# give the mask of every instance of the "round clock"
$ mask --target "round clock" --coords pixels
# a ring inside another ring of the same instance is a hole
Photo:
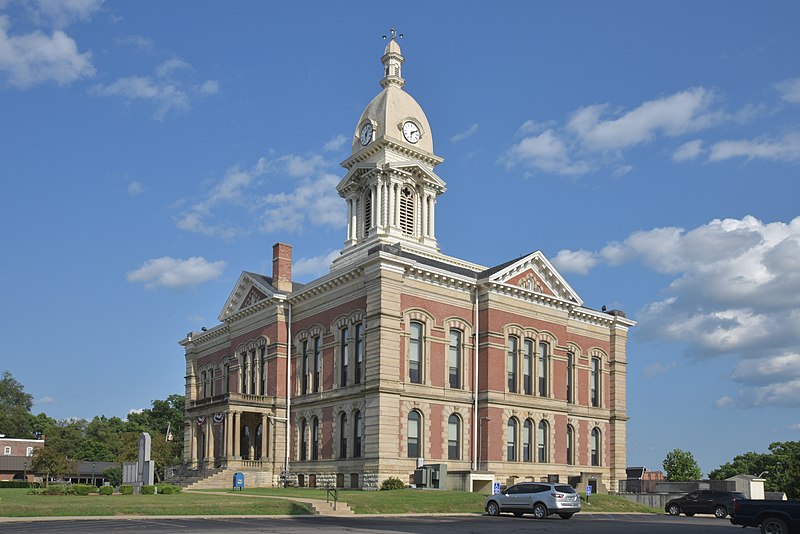
[[[414,122],[410,121],[406,121],[403,125],[402,130],[405,138],[408,142],[413,143],[418,143],[420,136],[420,131],[418,126]]]
[[[360,134],[360,141],[363,147],[371,142],[373,134],[373,127],[371,123],[366,123],[362,128]]]

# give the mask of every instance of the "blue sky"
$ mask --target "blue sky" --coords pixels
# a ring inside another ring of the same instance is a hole
[[[747,450],[765,451],[771,441],[800,440],[800,222],[798,210],[800,151],[800,5],[795,2],[578,2],[434,3],[292,2],[128,2],[85,0],[58,2],[0,0],[0,151],[2,259],[0,269],[2,364],[36,397],[35,409],[57,418],[124,415],[183,389],[184,359],[177,341],[188,331],[212,325],[242,269],[270,273],[272,244],[281,241],[293,244],[296,278],[306,282],[323,273],[345,239],[345,205],[335,191],[359,115],[380,88],[382,36],[393,25],[403,34],[405,88],[423,106],[431,125],[435,152],[446,159],[436,170],[449,186],[437,205],[437,237],[444,253],[490,266],[538,249],[549,256],[590,307],[622,308],[638,322],[629,342],[628,463],[656,469],[673,447],[693,451],[705,473]]]

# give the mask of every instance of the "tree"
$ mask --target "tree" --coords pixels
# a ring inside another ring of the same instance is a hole
[[[772,472],[774,468],[774,460],[771,454],[767,454],[752,452],[748,452],[734,457],[733,461],[722,465],[718,469],[712,470],[709,474],[709,478],[713,480],[723,480],[741,474],[759,475],[765,472]]]
[[[46,446],[41,448],[36,448],[33,453],[31,463],[31,467],[34,472],[44,474],[45,476],[45,485],[48,485],[50,477],[60,477],[67,474],[73,470],[74,463],[67,456],[52,448]]]
[[[33,437],[30,429],[31,409],[33,405],[33,396],[25,392],[23,385],[14,378],[10,372],[4,371],[0,380],[0,434],[4,434],[10,437],[27,438]]]
[[[662,464],[666,475],[666,479],[670,481],[679,481],[700,480],[702,477],[702,473],[698,464],[691,452],[680,450],[682,449],[675,449],[668,453]]]
[[[708,475],[710,479],[725,479],[738,474],[763,475],[766,480],[764,490],[785,492],[790,499],[800,498],[800,442],[775,442],[769,445],[769,453],[761,453],[749,452],[736,456],[733,461],[722,465]]]

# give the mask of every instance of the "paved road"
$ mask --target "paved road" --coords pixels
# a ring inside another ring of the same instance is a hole
[[[509,516],[494,517],[482,516],[410,516],[376,517],[366,516],[344,517],[304,516],[272,518],[231,518],[139,519],[112,519],[6,522],[0,522],[0,533],[33,533],[37,532],[64,533],[138,532],[142,530],[159,533],[183,532],[188,533],[269,533],[318,534],[321,529],[325,534],[364,533],[465,534],[495,532],[504,534],[537,532],[552,534],[643,534],[734,534],[742,528],[731,525],[727,519],[721,520],[711,517],[674,517],[670,516],[580,513],[570,520],[555,518],[536,520],[530,517],[516,518]],[[747,529],[746,534],[757,534],[757,530]]]

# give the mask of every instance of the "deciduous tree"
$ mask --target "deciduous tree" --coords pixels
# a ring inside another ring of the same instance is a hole
[[[666,479],[670,481],[681,481],[700,480],[703,476],[700,468],[691,452],[680,450],[682,449],[675,449],[669,452],[663,462],[663,467],[666,475]]]

